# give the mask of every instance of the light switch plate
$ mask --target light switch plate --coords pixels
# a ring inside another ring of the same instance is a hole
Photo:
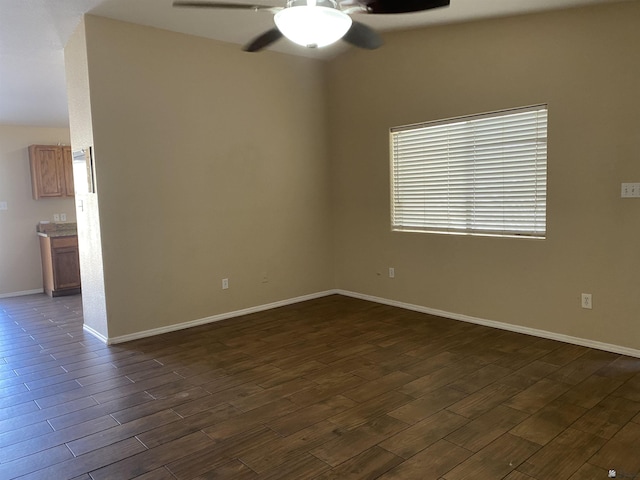
[[[621,183],[621,198],[640,198],[640,183]]]
[[[1,201],[0,204],[0,210],[8,210],[8,205],[6,201]]]

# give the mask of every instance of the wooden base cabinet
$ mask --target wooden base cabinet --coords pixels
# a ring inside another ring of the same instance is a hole
[[[77,236],[51,237],[44,237],[40,236],[40,243],[42,260],[43,280],[43,287],[46,294],[52,297],[64,295],[68,295],[80,293],[81,289],[79,261]]]

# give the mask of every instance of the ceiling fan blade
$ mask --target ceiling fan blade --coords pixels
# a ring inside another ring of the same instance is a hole
[[[357,47],[371,50],[379,48],[383,43],[383,41],[379,34],[365,24],[355,21],[353,21],[349,31],[341,39]]]
[[[189,7],[202,8],[225,9],[248,10],[256,11],[263,10],[268,10],[279,9],[278,7],[263,5],[256,5],[233,3],[228,3],[208,1],[197,1],[177,0],[173,2],[173,7]]]
[[[272,28],[259,36],[255,38],[249,43],[243,47],[243,50],[247,52],[256,52],[261,50],[282,38],[283,34],[276,28]]]
[[[447,6],[450,4],[450,0],[360,0],[360,3],[366,6],[368,13],[377,14],[390,14],[416,12]]]

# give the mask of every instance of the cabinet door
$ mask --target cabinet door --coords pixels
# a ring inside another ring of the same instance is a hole
[[[64,180],[64,166],[60,147],[56,146],[42,146],[34,145],[29,147],[29,152],[33,192],[34,199],[45,197],[61,197],[65,196]]]
[[[54,290],[80,287],[80,274],[78,248],[70,246],[68,247],[54,247],[52,251],[53,274],[54,280]]]
[[[73,166],[73,161],[71,147],[69,146],[63,146],[62,151],[63,165],[65,185],[65,195],[69,197],[74,196]]]

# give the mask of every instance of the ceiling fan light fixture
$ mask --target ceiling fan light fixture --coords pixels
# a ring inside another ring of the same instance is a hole
[[[276,14],[274,18],[276,25],[283,35],[293,42],[308,48],[320,48],[331,44],[342,38],[348,31],[352,24],[351,17],[337,8],[314,5],[299,5],[285,8]]]

